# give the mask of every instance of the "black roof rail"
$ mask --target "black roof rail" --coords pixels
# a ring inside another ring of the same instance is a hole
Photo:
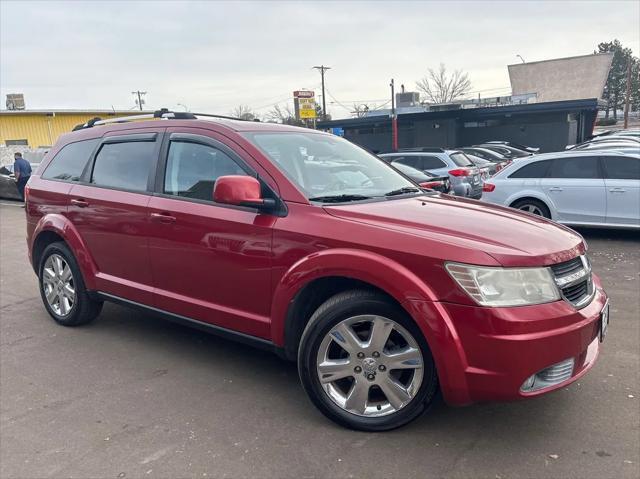
[[[203,113],[177,112],[171,111],[166,108],[162,108],[151,113],[141,114],[122,117],[117,117],[106,119],[96,117],[83,124],[76,125],[72,131],[75,131],[100,125],[116,123],[124,123],[137,120],[152,119],[156,118],[167,119],[195,119],[199,116],[242,121],[260,121],[258,120],[245,120],[241,118],[214,114]]]

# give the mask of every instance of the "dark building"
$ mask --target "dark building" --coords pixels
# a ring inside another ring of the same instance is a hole
[[[539,148],[543,151],[561,151],[568,145],[583,141],[591,135],[597,114],[599,103],[597,99],[573,100],[485,107],[411,113],[399,113],[398,118],[398,144],[400,148],[423,147],[427,146],[450,148],[467,146],[493,140],[511,141]],[[346,139],[375,152],[391,151],[392,145],[391,119],[384,115],[318,122],[318,129],[342,128]]]

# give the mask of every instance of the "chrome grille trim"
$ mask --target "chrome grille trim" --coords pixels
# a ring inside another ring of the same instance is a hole
[[[585,254],[566,262],[557,264],[550,267],[554,275],[555,281],[563,299],[577,308],[585,307],[595,295],[595,290],[592,279],[592,272],[590,264]]]

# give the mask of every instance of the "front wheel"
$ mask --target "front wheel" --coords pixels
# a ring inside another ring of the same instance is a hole
[[[382,295],[372,291],[360,290],[341,293],[331,298],[318,308],[304,331],[299,349],[298,366],[303,387],[315,405],[330,419],[349,428],[367,431],[383,431],[399,427],[416,418],[431,404],[437,390],[437,375],[430,351],[423,336],[406,312]]]

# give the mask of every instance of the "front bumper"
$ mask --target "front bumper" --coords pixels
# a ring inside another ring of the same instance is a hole
[[[595,294],[591,302],[584,308],[577,310],[570,304],[564,301],[532,306],[509,308],[492,308],[446,303],[423,303],[420,308],[424,318],[428,318],[423,329],[431,345],[438,370],[443,396],[450,405],[461,405],[486,401],[506,401],[541,395],[569,384],[585,374],[595,363],[600,347],[598,334],[600,313],[608,298],[598,279],[594,275]],[[570,378],[545,388],[529,392],[520,391],[527,378],[553,365],[571,359],[575,360]]]

